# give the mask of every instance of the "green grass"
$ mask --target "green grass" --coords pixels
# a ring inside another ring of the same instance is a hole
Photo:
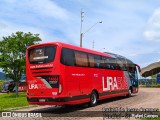
[[[160,120],[160,117],[156,118],[145,118],[141,120]]]
[[[12,93],[8,94],[0,94],[0,111],[4,111],[5,109],[5,111],[10,108],[13,108],[25,106],[29,106],[29,105],[26,98],[26,93],[19,93],[19,97],[16,98],[15,95],[15,93]]]

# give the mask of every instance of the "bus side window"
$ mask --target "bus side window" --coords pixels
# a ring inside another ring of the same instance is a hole
[[[88,54],[89,64],[90,67],[95,67],[94,64],[95,66],[94,61],[94,55],[90,54]]]
[[[118,64],[117,66],[116,59],[115,58],[111,58],[105,57],[105,67],[106,69],[110,69],[117,70],[118,68]]]
[[[94,66],[97,68],[99,68],[99,63],[100,65],[99,59],[100,61],[100,56],[96,55],[94,55],[94,62],[95,60]]]
[[[126,70],[126,69],[122,60],[123,59],[117,59],[118,68],[121,70],[124,70],[122,71]]]
[[[104,59],[103,61],[102,56],[96,55],[94,55],[95,67],[98,68],[104,68]]]
[[[100,68],[106,69],[104,68],[106,68],[106,64],[105,63],[106,57],[102,56],[101,57],[100,64]]]
[[[117,70],[117,67],[118,65],[115,58],[112,58],[112,61],[113,69]]]
[[[87,53],[76,51],[74,51],[75,57],[76,66],[84,67],[88,67],[88,64]]]
[[[75,65],[74,56],[73,50],[68,49],[66,48],[62,48],[61,59],[61,63],[65,65],[72,66],[74,66]]]
[[[110,69],[111,68],[110,64],[109,60],[110,62],[109,58],[105,57],[104,58],[104,66],[106,69]]]

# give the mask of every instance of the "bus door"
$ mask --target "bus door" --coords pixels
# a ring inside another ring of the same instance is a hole
[[[157,85],[160,85],[160,74],[157,74]]]
[[[128,70],[129,75],[131,82],[133,90],[133,94],[135,92],[138,92],[138,75],[137,71],[138,69],[136,65],[132,65],[134,66],[130,66]]]
[[[138,81],[137,74],[136,67],[129,67],[129,76],[131,80],[131,83],[133,87],[138,87]]]

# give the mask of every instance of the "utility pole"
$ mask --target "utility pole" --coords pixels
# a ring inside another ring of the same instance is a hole
[[[94,51],[94,43],[95,43],[93,39],[93,47],[92,45],[93,49]]]
[[[87,31],[83,32],[82,31],[83,22],[84,20],[83,21],[84,16],[84,12],[82,8],[81,11],[81,21],[80,34],[80,47],[82,47],[82,41],[84,34],[85,34],[96,25],[99,23],[102,23],[102,21],[97,22],[90,27]]]
[[[81,9],[81,22],[80,35],[80,47],[82,47],[82,39],[83,35],[82,30],[82,26],[84,15],[83,9]]]

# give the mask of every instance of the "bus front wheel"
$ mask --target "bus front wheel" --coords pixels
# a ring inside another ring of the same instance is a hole
[[[132,88],[129,88],[128,92],[127,97],[131,97],[132,95]]]
[[[90,96],[90,104],[88,104],[92,107],[96,105],[98,100],[97,97],[98,99],[97,93],[94,91],[93,91]]]

